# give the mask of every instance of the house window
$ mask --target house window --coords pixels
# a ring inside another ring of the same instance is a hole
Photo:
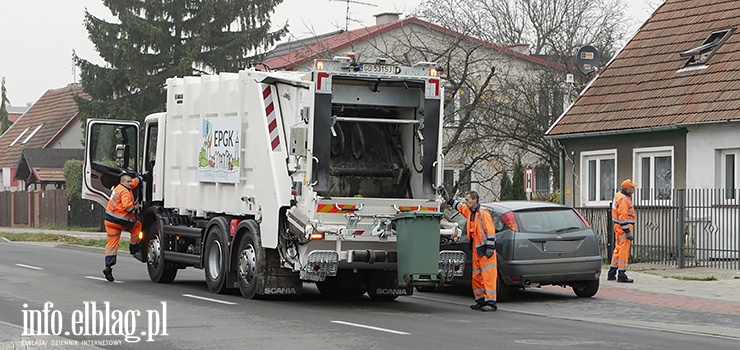
[[[26,144],[40,129],[43,125],[43,123],[39,125],[23,140],[22,144]]]
[[[535,185],[534,192],[543,193],[547,193],[551,192],[550,187],[550,172],[548,167],[544,166],[535,167],[534,173],[535,175]]]
[[[452,191],[457,185],[457,193],[463,194],[471,190],[471,184],[470,173],[463,170],[451,169],[445,169],[443,177],[443,184],[446,190],[450,191],[450,195],[452,195]]]
[[[31,127],[27,127],[23,132],[16,137],[16,139],[10,143],[8,147],[10,147],[17,143],[18,140],[25,135],[25,134],[30,128]]]
[[[616,191],[616,150],[604,150],[598,151],[581,152],[582,175],[581,182],[582,196],[585,201],[585,205],[608,205],[612,199]]]
[[[737,195],[737,189],[740,182],[740,150],[726,150],[721,152],[721,179],[722,187],[724,190],[724,199],[735,200]]]
[[[709,36],[702,44],[692,49],[680,53],[680,57],[688,57],[685,67],[705,64],[713,55],[720,46],[725,42],[732,32],[732,29],[726,29],[713,32]]]
[[[671,199],[671,192],[673,188],[673,147],[658,147],[654,148],[634,149],[635,157],[635,177],[636,181],[639,185],[637,191],[641,200],[666,200]]]
[[[459,126],[460,121],[466,117],[467,113],[467,107],[469,103],[469,91],[461,88],[456,92],[458,93],[451,94],[449,99],[446,102],[444,110],[444,118],[445,126],[450,127],[455,127]],[[448,89],[452,89],[451,87],[447,87]]]

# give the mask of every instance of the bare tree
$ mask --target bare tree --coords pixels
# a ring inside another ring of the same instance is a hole
[[[544,138],[544,133],[563,111],[572,94],[577,94],[582,87],[565,85],[565,74],[574,71],[574,54],[583,44],[591,44],[601,51],[604,62],[615,54],[624,41],[629,23],[624,12],[624,0],[435,0],[423,3],[417,11],[416,16],[469,36],[506,47],[515,44],[529,44],[529,54],[554,64],[526,65],[516,73],[500,69],[512,63],[503,61],[492,64],[498,68],[483,87],[469,67],[460,74],[461,61],[447,61],[446,78],[456,87],[466,87],[476,92],[459,107],[474,118],[461,119],[460,132],[453,134],[448,148],[453,149],[457,140],[466,139],[461,145],[491,142],[499,148],[499,158],[487,159],[510,169],[516,155],[522,155],[526,166],[545,165],[556,176],[558,172],[558,146]],[[450,104],[456,96],[449,96]],[[454,52],[458,48],[448,48]]]
[[[572,55],[581,45],[590,44],[601,51],[603,59],[607,60],[614,55],[624,42],[628,27],[631,23],[624,12],[625,0],[432,0],[422,3],[416,15],[449,28],[476,28],[469,34],[487,41],[505,45],[526,43],[530,44],[531,54],[554,56],[559,58],[561,64],[572,66]]]

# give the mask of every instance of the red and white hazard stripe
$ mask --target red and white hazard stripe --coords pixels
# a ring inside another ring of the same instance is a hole
[[[265,85],[262,94],[263,99],[265,108],[265,113],[267,120],[268,126],[269,138],[271,143],[271,147],[273,151],[281,151],[280,144],[279,131],[277,121],[275,109],[275,105],[273,101],[273,97],[271,85]]]

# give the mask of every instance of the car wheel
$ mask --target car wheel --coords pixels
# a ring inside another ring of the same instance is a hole
[[[497,280],[497,297],[496,295],[497,302],[500,301],[506,301],[510,298],[513,291],[512,287],[505,284],[501,276],[500,272],[499,272]]]
[[[434,286],[416,286],[415,289],[420,292],[434,292],[436,289],[436,287]]]
[[[577,283],[572,285],[572,288],[575,294],[579,297],[590,297],[594,296],[597,292],[599,287],[599,280],[595,280],[591,281],[586,281]]]

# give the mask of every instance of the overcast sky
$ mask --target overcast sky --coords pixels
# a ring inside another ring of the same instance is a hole
[[[72,60],[72,51],[76,52],[79,56],[99,64],[103,64],[87,37],[87,33],[83,25],[84,9],[88,9],[93,15],[110,20],[114,19],[100,0],[0,0],[0,42],[3,48],[0,55],[0,77],[5,77],[7,94],[12,106],[22,106],[37,101],[45,91],[63,87],[78,80],[78,75]],[[323,33],[345,27],[347,3],[343,0],[285,0],[278,6],[272,18],[275,23],[289,22],[292,37],[302,38],[314,33]],[[356,0],[363,3],[375,3],[377,7],[350,2],[350,29],[374,24],[373,15],[382,12],[401,12],[403,17],[420,4],[423,0]],[[628,13],[640,25],[652,12],[645,0],[625,0],[628,4]]]

